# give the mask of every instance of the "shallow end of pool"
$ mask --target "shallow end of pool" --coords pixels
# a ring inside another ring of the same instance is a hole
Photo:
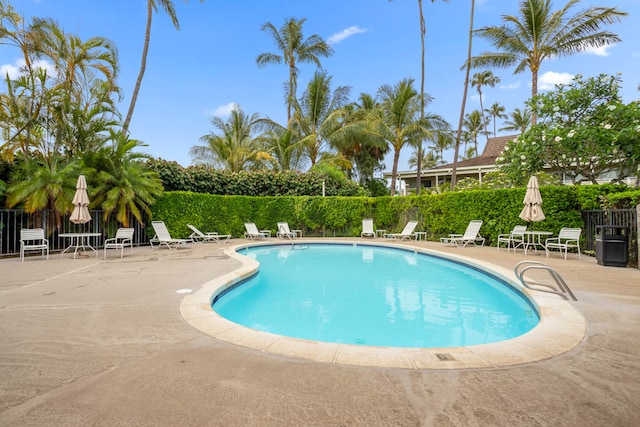
[[[560,355],[576,347],[584,338],[587,330],[585,320],[570,303],[555,295],[536,292],[522,287],[516,280],[513,272],[498,266],[466,257],[405,245],[368,242],[360,244],[398,248],[449,258],[486,270],[504,279],[530,298],[539,307],[540,323],[525,335],[501,342],[463,347],[433,348],[409,348],[381,347],[319,342],[288,337],[255,330],[234,323],[217,314],[211,307],[212,299],[225,289],[253,275],[258,267],[258,262],[235,252],[248,246],[280,244],[270,240],[263,243],[246,243],[225,249],[225,254],[239,261],[242,265],[234,271],[205,283],[198,291],[185,297],[181,303],[180,310],[183,317],[191,326],[212,337],[229,343],[283,356],[300,358],[323,363],[392,368],[419,369],[469,369],[505,367],[535,362]],[[325,240],[303,239],[304,243],[329,243]],[[359,242],[332,240],[334,244],[359,244]]]

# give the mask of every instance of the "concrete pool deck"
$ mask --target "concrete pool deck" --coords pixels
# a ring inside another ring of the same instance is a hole
[[[491,248],[455,248],[432,242],[401,243],[461,255],[511,271],[516,263],[528,259],[544,261],[560,273],[579,299],[569,304],[586,320],[586,335],[577,345],[557,356],[511,366],[474,369],[451,369],[444,360],[441,369],[416,369],[368,367],[319,362],[257,350],[215,339],[190,326],[179,311],[187,289],[197,292],[206,282],[237,270],[241,264],[222,251],[245,241],[236,239],[224,244],[202,244],[176,250],[139,248],[121,260],[113,252],[107,261],[94,257],[74,259],[52,254],[48,262],[39,257],[1,259],[0,269],[0,425],[181,425],[282,425],[505,426],[525,425],[582,426],[634,426],[640,424],[640,270],[598,266],[592,257],[562,259],[556,251],[548,259],[538,254],[509,253]]]

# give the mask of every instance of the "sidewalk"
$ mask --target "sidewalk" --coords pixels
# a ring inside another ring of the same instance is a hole
[[[224,244],[202,244],[176,250],[141,248],[120,260],[113,251],[107,261],[94,257],[74,259],[51,253],[49,262],[37,257],[0,260],[0,425],[84,426],[89,425],[193,426],[212,425],[299,426],[303,425],[484,426],[548,425],[581,426],[632,426],[640,424],[640,270],[598,266],[592,257],[570,255],[566,262],[556,252],[548,259],[538,254],[525,256],[489,248],[454,248],[431,242],[410,242],[416,246],[460,254],[508,268],[525,259],[538,259],[557,269],[579,299],[573,305],[586,319],[588,328],[586,340],[569,352],[548,360],[509,368],[470,370],[415,370],[334,365],[274,355],[216,340],[189,326],[180,315],[179,307],[187,289],[195,291],[206,281],[239,268],[239,263],[223,254],[222,249],[242,242],[237,240]]]

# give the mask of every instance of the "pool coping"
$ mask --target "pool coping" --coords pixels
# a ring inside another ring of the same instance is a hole
[[[251,241],[223,249],[226,255],[240,262],[241,266],[232,272],[213,279],[203,284],[201,288],[182,299],[180,307],[180,312],[185,321],[205,334],[222,341],[276,355],[299,358],[328,364],[411,369],[472,369],[505,367],[525,364],[545,360],[567,352],[579,345],[586,336],[587,328],[585,319],[569,302],[556,295],[534,291],[522,286],[513,272],[497,265],[464,256],[390,242],[339,240],[297,239],[297,243],[341,244],[390,247],[453,259],[490,272],[508,282],[532,300],[539,307],[540,323],[529,332],[518,337],[497,343],[458,347],[436,348],[411,348],[366,346],[319,342],[283,336],[256,330],[231,322],[213,311],[210,304],[215,296],[229,287],[253,275],[259,267],[258,261],[237,253],[237,250],[250,246],[291,245],[291,242],[275,241]]]

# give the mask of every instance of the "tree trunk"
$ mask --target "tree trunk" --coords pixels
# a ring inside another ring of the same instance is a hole
[[[425,39],[426,27],[423,14],[422,0],[418,0],[420,24],[421,44],[421,87],[420,91],[421,95],[421,120],[424,120],[425,100],[424,90],[425,78]],[[420,195],[421,187],[422,161],[422,151],[423,141],[421,139],[417,148],[417,156],[418,160],[416,176],[416,195]]]
[[[532,100],[537,94],[538,72],[537,68],[534,70],[532,70]],[[534,126],[537,124],[537,113],[535,107],[532,112],[532,116],[531,125]]]
[[[148,10],[147,11],[147,23],[140,69],[138,77],[135,85],[130,104],[123,126],[122,133],[126,136],[128,132],[128,128],[130,124],[137,100],[138,95],[146,68],[146,60],[148,52],[150,38],[150,34],[152,22],[152,0],[148,0],[147,3]]]
[[[395,149],[394,152],[393,164],[392,168],[391,183],[391,190],[390,195],[393,196],[395,195],[396,182],[397,172],[398,163],[399,159],[400,151],[399,149]]]

